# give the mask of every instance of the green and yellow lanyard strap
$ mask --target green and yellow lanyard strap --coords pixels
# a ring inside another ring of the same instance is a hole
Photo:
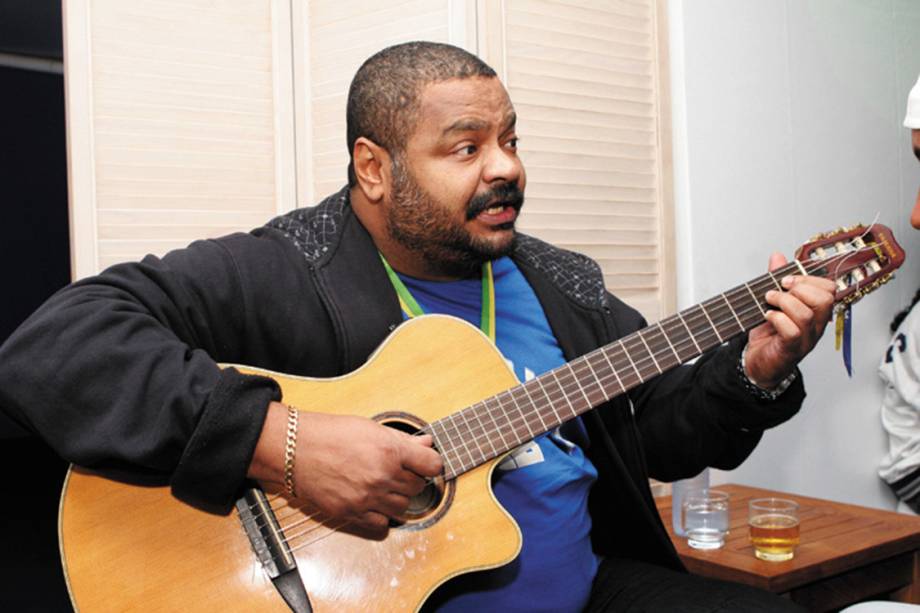
[[[494,280],[491,261],[482,265],[482,294],[480,324],[480,329],[495,345],[495,301]],[[389,278],[397,293],[401,308],[409,319],[424,314],[424,310],[419,305],[403,282],[389,264],[381,253],[381,258]]]

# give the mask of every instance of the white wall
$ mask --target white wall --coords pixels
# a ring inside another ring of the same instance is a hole
[[[773,249],[791,255],[799,244],[818,232],[875,218],[892,228],[909,255],[896,280],[854,306],[854,377],[848,380],[839,354],[834,351],[832,327],[802,366],[809,395],[801,412],[789,422],[768,433],[752,456],[736,471],[716,474],[713,480],[738,482],[890,509],[895,499],[874,472],[887,447],[878,415],[882,388],[875,371],[889,336],[887,324],[920,284],[920,234],[906,223],[920,179],[920,169],[909,148],[909,133],[901,126],[907,93],[920,72],[920,0],[670,0],[672,79],[674,107],[676,209],[678,220],[679,295],[682,309],[762,272]]]

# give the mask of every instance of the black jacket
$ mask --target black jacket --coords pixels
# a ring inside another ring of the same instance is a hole
[[[402,318],[399,305],[370,237],[350,209],[346,188],[315,207],[294,211],[253,232],[193,243],[160,259],[148,255],[141,263],[120,265],[61,290],[25,322],[0,349],[0,404],[15,420],[38,433],[64,458],[82,465],[168,478],[177,497],[210,510],[228,511],[245,477],[269,401],[280,397],[274,381],[219,369],[216,362],[245,364],[292,374],[319,377],[340,375],[358,368]],[[586,452],[600,473],[589,497],[595,551],[603,555],[625,556],[678,568],[682,567],[660,522],[648,486],[649,475],[666,481],[691,476],[706,466],[734,468],[752,451],[764,429],[786,420],[798,410],[805,393],[799,380],[775,402],[758,401],[743,387],[736,370],[743,341],[736,340],[686,366],[675,369],[584,415],[590,442]],[[605,291],[598,266],[589,259],[519,235],[512,257],[535,291],[567,359],[581,355],[643,326],[642,316]]]

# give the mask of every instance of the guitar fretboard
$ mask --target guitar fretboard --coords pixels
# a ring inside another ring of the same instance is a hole
[[[768,308],[763,296],[769,289],[781,289],[779,281],[785,275],[799,272],[798,264],[792,263],[685,310],[602,347],[526,382],[472,405],[430,424],[429,429],[445,462],[445,479],[454,478],[526,442],[670,369],[688,361],[765,321],[765,314]]]

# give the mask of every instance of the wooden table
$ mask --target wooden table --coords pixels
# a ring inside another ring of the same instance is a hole
[[[681,558],[691,573],[753,585],[788,597],[813,611],[828,611],[868,599],[891,600],[920,604],[920,517],[738,485],[728,484],[712,488],[730,493],[730,532],[722,549],[708,551],[692,549],[686,543],[686,539],[675,535],[671,525],[671,497],[656,498],[658,509]],[[801,542],[793,559],[785,562],[767,562],[755,558],[747,526],[747,505],[751,498],[777,496],[796,500],[800,505]]]

